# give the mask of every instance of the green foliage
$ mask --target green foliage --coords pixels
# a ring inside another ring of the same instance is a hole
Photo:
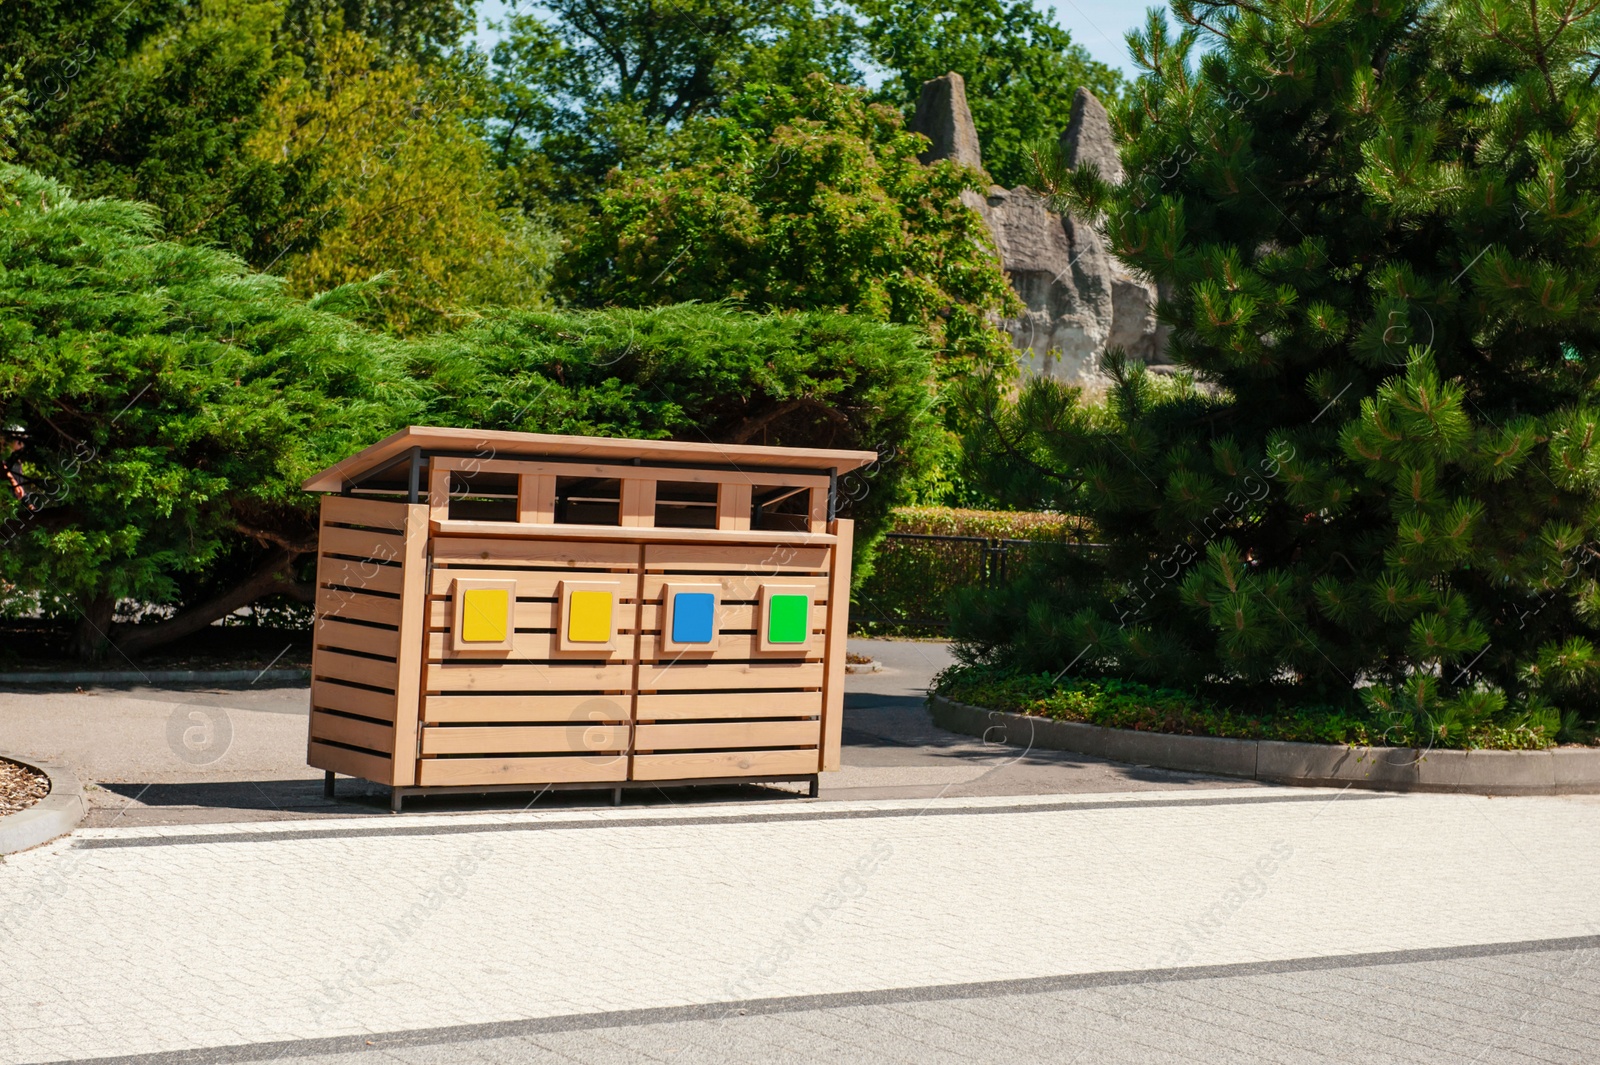
[[[943,635],[949,630],[949,598],[960,589],[981,589],[999,576],[998,567],[1027,557],[1031,552],[1057,550],[1060,544],[1085,542],[1088,533],[1081,521],[1068,515],[912,506],[893,510],[891,533],[983,538],[978,540],[891,539],[878,550],[870,575],[860,582],[853,597],[852,626],[876,634]],[[847,497],[873,489],[872,482],[847,479],[841,491]],[[1006,544],[1005,564],[991,549],[993,540],[1029,541],[1030,544]]]
[[[0,172],[0,400],[7,437],[27,442],[14,461],[30,487],[25,502],[7,495],[0,572],[11,585],[38,592],[47,614],[104,630],[118,598],[166,604],[180,599],[184,584],[254,544],[258,553],[315,535],[300,480],[386,432],[417,409],[389,344],[288,296],[276,279],[248,273],[235,258],[216,250],[161,241],[152,211],[136,203],[73,200],[59,185],[12,166]],[[94,651],[93,632],[80,650]]]
[[[313,246],[324,211],[315,154],[265,161],[244,149],[262,119],[265,100],[278,81],[299,71],[300,61],[277,46],[284,13],[281,0],[212,0],[198,5],[166,0],[19,0],[0,5],[0,64],[24,61],[24,81],[34,108],[18,144],[18,162],[70,186],[79,195],[141,200],[155,205],[168,233],[177,239],[223,247],[260,269],[293,251]]]
[[[547,228],[516,213],[501,213],[488,148],[474,129],[472,83],[447,71],[428,71],[409,59],[384,62],[375,44],[350,32],[328,35],[318,52],[322,72],[316,87],[300,78],[284,78],[267,103],[267,114],[248,147],[257,157],[268,160],[318,156],[318,174],[328,190],[328,215],[316,247],[285,258],[277,267],[304,297],[385,274],[369,296],[366,318],[400,334],[439,329],[454,316],[482,307],[537,307],[542,303],[556,242]]]
[[[493,135],[518,200],[526,204],[587,198],[612,168],[651,164],[661,137],[693,117],[714,112],[729,95],[750,84],[770,80],[794,86],[817,70],[837,81],[856,81],[852,65],[854,26],[849,19],[810,0],[627,0],[598,7],[583,0],[556,0],[541,6],[541,15],[512,12],[494,54],[502,123]]]
[[[815,74],[795,89],[777,87],[741,94],[726,105],[730,117],[698,120],[678,135],[694,147],[684,154],[695,161],[654,173],[618,176],[601,196],[597,217],[579,232],[557,275],[570,299],[594,305],[638,305],[732,298],[753,310],[833,309],[879,321],[915,325],[929,332],[949,374],[974,366],[999,367],[1011,363],[1009,343],[990,323],[1016,306],[979,215],[960,202],[960,192],[979,183],[977,176],[948,162],[924,168],[916,159],[922,140],[904,131],[896,112],[868,103],[863,92],[833,85]]]
[[[1038,668],[1190,685],[1225,681],[1241,691],[1286,682],[1313,701],[1371,685],[1372,706],[1465,734],[1487,722],[1564,722],[1570,735],[1596,719],[1600,494],[1599,417],[1600,170],[1591,165],[1600,110],[1595,61],[1600,10],[1479,0],[1337,6],[1313,19],[1289,2],[1205,4],[1176,0],[1177,35],[1158,12],[1129,43],[1146,71],[1117,115],[1128,181],[1114,188],[1092,173],[1046,174],[1061,202],[1102,221],[1116,255],[1168,287],[1173,352],[1197,381],[1162,382],[1117,361],[1106,411],[1084,411],[1070,391],[1040,382],[1012,402],[994,385],[973,388],[982,428],[968,440],[994,490],[1015,503],[1066,507],[1088,515],[1112,547],[1091,571],[1036,572],[1008,595],[968,604],[965,631],[973,654]]]
[[[1056,140],[1069,123],[1073,94],[1082,86],[1110,105],[1123,87],[1120,72],[1093,60],[1049,14],[1027,0],[959,0],[933,5],[917,0],[856,0],[863,17],[863,32],[873,63],[892,73],[878,91],[878,99],[904,108],[909,119],[923,82],[952,71],[963,75],[974,124],[980,139],[985,167],[996,183],[1009,187],[1033,181],[1030,154],[1042,143]]]
[[[18,61],[11,68],[0,71],[0,115],[0,163],[10,162],[16,155],[15,142],[24,121],[28,98],[26,90],[21,87],[22,62]]]
[[[427,423],[513,430],[789,446],[873,449],[893,457],[871,472],[871,492],[843,495],[841,513],[858,521],[858,558],[867,559],[872,542],[885,531],[891,511],[921,474],[937,427],[929,412],[930,358],[916,331],[822,311],[758,317],[717,305],[682,305],[654,309],[595,312],[504,313],[483,319],[460,332],[427,339],[409,349],[410,371],[427,386]]]
[[[1480,713],[1464,728],[1459,713],[1430,717],[1376,705],[1306,705],[1297,699],[1279,700],[1269,695],[1255,698],[1253,705],[1239,706],[1191,692],[1120,679],[1057,679],[1048,673],[1030,674],[984,664],[948,668],[935,679],[935,691],[949,699],[986,708],[1106,727],[1185,735],[1364,746],[1513,750],[1541,749],[1552,745],[1556,730],[1547,719],[1494,721],[1492,713]]]

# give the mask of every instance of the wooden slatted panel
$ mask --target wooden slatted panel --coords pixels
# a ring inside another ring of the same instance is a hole
[[[609,568],[635,568],[639,558],[637,545],[621,543],[544,540],[529,538],[478,538],[441,536],[434,539],[433,551],[435,566],[457,564],[504,564],[548,569]]]
[[[421,760],[417,782],[424,786],[458,786],[594,782],[599,783],[627,780],[629,760],[627,756],[550,756],[481,758],[471,757],[433,758]]]
[[[720,589],[719,595],[724,601],[751,602],[757,599],[761,583],[781,580],[783,584],[810,585],[813,589],[813,603],[825,603],[829,582],[824,578],[808,578],[787,575],[779,576],[696,574],[692,577],[693,583],[716,584]],[[645,573],[642,584],[642,599],[646,602],[660,602],[666,583],[684,583],[685,577],[656,573]]]
[[[648,572],[694,572],[778,574],[814,574],[826,572],[829,548],[823,547],[783,545],[742,547],[719,545],[673,544],[651,544],[645,548],[645,567]]]
[[[404,575],[401,566],[370,561],[359,561],[322,556],[319,560],[318,587],[346,589],[371,593],[398,595],[402,591]]]
[[[632,635],[621,636],[619,643],[627,645],[615,651],[609,649],[591,650],[576,648],[561,649],[553,632],[533,633],[517,632],[513,634],[513,648],[509,651],[491,651],[454,648],[448,632],[429,632],[427,649],[430,661],[490,661],[496,658],[512,660],[549,660],[553,659],[626,661],[632,658]],[[627,620],[632,621],[635,608],[633,604],[626,604]]]
[[[815,642],[803,651],[785,650],[761,651],[755,634],[721,634],[716,649],[706,651],[688,650],[680,651],[663,651],[659,649],[660,638],[652,633],[640,636],[639,653],[642,662],[698,661],[801,660],[821,661],[823,657],[821,645]]]
[[[328,741],[361,748],[374,752],[392,754],[394,731],[392,724],[315,710],[311,714],[310,735],[314,741]]]
[[[636,719],[641,722],[656,721],[731,718],[772,718],[814,716],[821,714],[823,694],[819,691],[800,692],[765,692],[754,698],[746,693],[692,693],[642,694],[637,697]]]
[[[312,674],[314,678],[323,678],[387,689],[394,692],[398,679],[394,661],[354,656],[323,648],[314,648]]]
[[[635,755],[632,759],[631,778],[637,780],[668,780],[755,776],[810,775],[816,772],[818,753],[814,750],[786,750],[714,751]]]
[[[394,693],[373,691],[319,679],[312,682],[311,702],[313,707],[343,712],[392,723],[395,717],[396,699]]]
[[[340,588],[327,588],[319,590],[317,612],[320,617],[345,620],[374,622],[398,628],[401,615],[401,605],[398,597],[381,596]]]
[[[820,764],[821,771],[834,771],[840,768],[846,670],[846,645],[848,626],[849,589],[853,544],[853,520],[836,518],[832,531],[838,536],[831,563],[829,603],[830,616],[825,639],[825,670],[822,750]]]
[[[823,679],[823,662],[804,662],[706,663],[678,661],[673,663],[640,666],[638,685],[640,691],[760,691],[777,688],[821,688]]]
[[[340,747],[312,738],[308,745],[308,763],[313,767],[381,783],[387,783],[393,771],[391,757]]]
[[[585,726],[536,725],[526,726],[435,726],[423,728],[422,755],[471,754],[515,755],[533,753],[577,753],[624,752],[628,751],[630,727],[625,724],[598,724]]]
[[[501,692],[514,691],[536,693],[567,692],[622,692],[632,687],[633,667],[627,664],[592,665],[583,663],[497,664],[467,661],[428,664],[426,682],[428,692]]]
[[[425,722],[624,722],[630,719],[630,695],[429,695],[424,698],[423,717]],[[820,694],[811,694],[820,708]]]
[[[396,658],[399,650],[399,636],[398,629],[373,625],[352,623],[337,618],[319,616],[314,627],[314,645],[384,656],[391,659]]]
[[[340,496],[324,496],[321,508],[321,520],[324,525],[337,524],[362,526],[399,532],[406,529],[405,515],[392,502]]]
[[[338,555],[363,560],[372,560],[388,563],[398,562],[402,553],[404,538],[400,534],[328,525],[321,529],[319,540],[319,551],[326,555]]]
[[[737,721],[705,723],[640,724],[635,729],[634,748],[638,751],[680,751],[685,750],[778,747],[816,747],[819,741],[821,724],[818,719],[790,721]]]

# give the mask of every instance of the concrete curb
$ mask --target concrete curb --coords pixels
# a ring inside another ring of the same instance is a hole
[[[1473,751],[1358,747],[1178,735],[1109,728],[984,709],[930,694],[929,703],[934,722],[943,728],[1002,744],[1066,751],[1154,767],[1304,786],[1353,786],[1365,789],[1502,795],[1600,794],[1600,749],[1563,748],[1538,751]]]
[[[0,674],[0,688],[19,686],[67,684],[188,683],[272,683],[309,681],[310,671],[306,669],[281,669],[277,670],[233,670],[189,671],[185,670],[49,672]]]
[[[51,783],[47,796],[34,805],[16,813],[0,817],[0,856],[26,850],[71,832],[87,814],[87,802],[75,774],[63,765],[38,761],[0,752],[0,758],[25,765],[45,773]]]

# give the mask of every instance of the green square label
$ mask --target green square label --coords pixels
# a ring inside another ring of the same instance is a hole
[[[802,594],[772,594],[768,600],[767,639],[772,644],[798,644],[806,642],[809,636],[809,596]]]

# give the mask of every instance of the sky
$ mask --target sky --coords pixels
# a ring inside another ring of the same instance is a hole
[[[1123,33],[1144,21],[1146,8],[1157,0],[1058,0],[1035,0],[1043,7],[1053,9],[1059,24],[1098,61],[1121,70],[1131,78],[1138,73],[1129,62]],[[501,19],[511,0],[479,0],[480,45],[486,48],[494,41],[494,35],[483,28],[487,22]]]

